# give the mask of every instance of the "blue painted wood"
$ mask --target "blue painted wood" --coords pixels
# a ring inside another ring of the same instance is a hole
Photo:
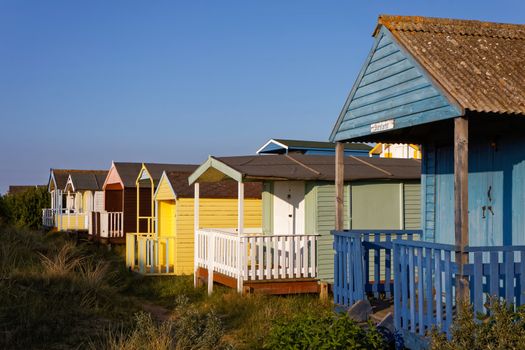
[[[452,280],[453,280],[451,264],[451,250],[444,250],[445,266],[445,275],[444,279],[445,289],[445,322],[444,324],[447,335],[450,339],[451,335],[451,330],[450,328],[452,324],[453,318],[453,299]]]
[[[425,328],[424,307],[424,297],[423,282],[424,278],[423,263],[423,248],[416,248],[417,258],[417,272],[418,276],[417,285],[418,309],[419,331],[419,335],[424,335]]]
[[[414,248],[409,246],[408,251],[408,263],[409,285],[409,290],[410,324],[410,328],[411,332],[416,332],[416,318],[415,301],[416,297],[415,290],[415,285],[414,252]]]
[[[517,297],[519,301],[517,302],[518,306],[525,305],[525,254],[525,250],[520,251],[520,266],[519,270],[520,278],[520,292]]]
[[[380,250],[376,248],[374,250],[374,280],[372,288],[373,293],[376,298],[379,298],[378,287],[380,283]],[[380,239],[380,235],[375,233],[374,238],[374,242],[378,243]],[[364,269],[368,270],[368,264]]]
[[[441,249],[434,249],[435,274],[434,282],[435,286],[436,294],[436,323],[439,329],[442,329],[443,323],[442,300],[442,294],[441,283],[442,279],[441,268]]]
[[[514,303],[514,265],[514,252],[505,252],[504,259],[505,257],[505,297],[506,301],[510,303]]]
[[[382,28],[377,36],[371,52],[365,63],[349,96],[331,135],[330,139],[335,142],[354,137],[363,136],[371,134],[370,124],[388,119],[394,119],[394,129],[455,117],[461,114],[460,109],[441,92],[440,88],[434,85],[433,81],[415,60],[401,47],[393,39],[391,34],[386,28]],[[357,114],[350,109],[360,105],[359,98],[363,96],[369,96],[366,102],[368,106]],[[407,83],[419,77],[424,83],[418,91],[407,88]],[[352,119],[362,117],[363,113],[368,113],[368,117],[359,122]],[[398,92],[404,91],[404,93],[392,96],[397,87]],[[429,97],[432,92],[436,96],[434,101]],[[442,109],[441,113],[433,112],[438,108]],[[416,118],[412,118],[415,114],[419,114]],[[366,90],[361,92],[361,88]]]
[[[392,260],[391,249],[385,249],[385,294],[386,298],[390,298],[391,296],[391,285],[392,277],[391,272]],[[387,234],[386,238],[386,242],[390,247],[391,245],[391,236]]]
[[[483,273],[482,269],[483,259],[483,252],[474,252],[474,272],[473,281],[473,295],[474,303],[474,313],[483,312],[483,292],[482,288],[483,282]]]
[[[344,252],[343,259],[343,268],[344,274],[343,272],[342,295],[342,305],[348,306],[350,303],[349,297],[351,297],[353,291],[350,287],[349,282],[349,278],[351,281],[351,277],[349,277],[350,270],[347,268],[350,264],[349,259],[350,261],[352,251],[350,249],[350,240],[344,240],[343,243]]]
[[[401,301],[402,325],[402,329],[408,329],[409,312],[408,307],[408,284],[407,273],[408,275],[407,266],[407,250],[408,248],[404,246],[400,246],[401,252],[401,295],[402,303]]]
[[[401,275],[400,266],[400,246],[393,244],[393,256],[394,286],[394,290],[397,291],[401,290],[401,280],[400,273]],[[401,329],[401,313],[400,309],[401,305],[401,293],[397,292],[399,293],[394,293],[394,325],[395,329]]]
[[[429,248],[425,248],[425,292],[426,296],[427,316],[426,324],[429,329],[434,323],[434,319],[433,314],[434,310],[433,306],[434,298],[433,294],[432,277],[432,250]]]
[[[365,283],[368,284],[370,280],[370,271],[368,267],[370,266],[370,250],[368,246],[364,250],[364,263],[365,269],[364,273]],[[363,244],[366,246],[370,239],[370,235],[368,234],[363,234]]]
[[[490,289],[490,294],[491,296],[495,296],[499,295],[499,266],[498,262],[499,260],[499,256],[498,252],[491,252],[490,255],[490,273],[489,277]]]

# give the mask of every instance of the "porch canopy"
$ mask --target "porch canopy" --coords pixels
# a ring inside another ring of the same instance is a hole
[[[342,143],[359,141],[421,144],[423,148],[423,219],[425,235],[434,239],[437,226],[450,228],[456,248],[456,260],[459,270],[458,296],[464,298],[468,290],[468,283],[462,267],[468,262],[467,247],[469,243],[469,173],[495,173],[494,167],[504,167],[504,162],[515,166],[523,160],[523,130],[525,120],[525,25],[491,23],[478,21],[396,16],[380,16],[374,34],[375,41],[337,120],[329,139],[338,143],[336,158],[342,158]],[[490,204],[480,205],[471,212],[471,221],[485,219],[488,213],[496,219],[503,218],[509,222],[509,218],[516,209],[514,198],[506,202],[507,207],[501,215],[494,215],[493,187],[479,184],[470,188],[478,203],[487,200]],[[445,179],[453,195],[443,194],[442,199],[455,198],[447,203],[438,204],[435,182],[441,175],[451,174],[454,181]],[[492,156],[498,149],[502,149],[507,158]],[[443,211],[454,209],[440,218],[436,217],[438,210]],[[335,170],[341,175],[345,169],[338,163]],[[516,183],[514,173],[511,179],[505,179],[506,183]],[[338,201],[338,211],[342,211],[342,202]],[[335,182],[341,187],[342,181],[339,177]],[[453,222],[446,221],[450,216],[454,218]],[[491,165],[486,164],[492,158]]]

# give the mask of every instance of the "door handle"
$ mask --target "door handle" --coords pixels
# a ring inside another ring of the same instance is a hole
[[[489,201],[492,202],[491,192],[492,188],[492,186],[489,186],[487,194]],[[489,208],[491,208],[490,206]]]
[[[482,218],[486,218],[485,212],[487,208],[486,206],[482,206]]]
[[[292,216],[292,214],[290,214],[287,216],[291,218]]]

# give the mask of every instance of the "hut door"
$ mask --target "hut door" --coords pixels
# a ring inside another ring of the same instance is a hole
[[[481,144],[471,147],[471,156],[469,162],[469,244],[474,246],[477,245],[486,245],[503,244],[496,236],[495,231],[502,219],[501,202],[500,197],[502,193],[502,184],[495,167],[496,159],[498,152],[487,141]]]
[[[274,234],[304,234],[305,220],[304,211],[305,183],[301,181],[278,181],[274,183]]]

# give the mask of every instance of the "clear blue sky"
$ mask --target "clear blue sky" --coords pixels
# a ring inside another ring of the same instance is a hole
[[[47,182],[50,167],[107,169],[112,161],[187,162],[201,163],[209,155],[231,155],[250,154],[271,137],[326,140],[360,68],[372,44],[371,34],[380,13],[475,19],[522,24],[525,16],[525,0],[471,1],[462,0],[416,1],[378,0],[310,1],[306,0],[214,1],[108,1],[0,0],[0,192],[4,192],[9,184],[34,184]]]

